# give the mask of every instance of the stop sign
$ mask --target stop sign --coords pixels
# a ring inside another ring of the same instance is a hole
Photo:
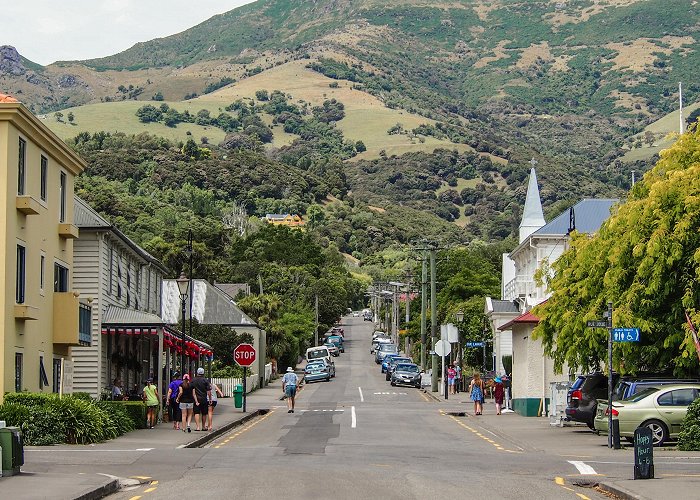
[[[254,346],[250,344],[244,343],[238,345],[233,352],[235,361],[239,366],[244,367],[249,367],[255,362],[256,358],[256,352]]]

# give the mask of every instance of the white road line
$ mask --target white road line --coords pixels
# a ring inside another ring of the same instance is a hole
[[[351,408],[351,426],[352,428],[356,428],[356,415],[355,408],[353,405]]]
[[[591,466],[587,464],[582,461],[569,461],[567,462],[575,466],[578,470],[580,474],[587,475],[595,475],[597,474],[595,470]]]
[[[361,387],[358,387],[361,402],[364,402],[364,398],[363,393]]]

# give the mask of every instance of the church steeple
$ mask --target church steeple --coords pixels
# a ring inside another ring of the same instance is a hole
[[[531,234],[546,224],[543,213],[534,165],[537,162],[533,158],[532,162],[533,166],[531,169],[523,214],[519,230],[519,242],[521,243]]]

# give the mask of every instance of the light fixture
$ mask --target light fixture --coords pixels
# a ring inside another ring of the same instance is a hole
[[[189,279],[185,275],[183,270],[180,276],[176,281],[181,299],[184,300],[188,293],[189,285]]]
[[[461,310],[460,310],[456,312],[455,315],[457,322],[461,323],[463,321],[464,317],[464,312]]]

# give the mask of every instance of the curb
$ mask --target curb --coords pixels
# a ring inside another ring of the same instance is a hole
[[[199,448],[204,446],[218,437],[234,428],[244,424],[248,421],[258,416],[263,415],[269,412],[269,409],[258,409],[248,414],[237,420],[230,422],[222,427],[218,428],[214,431],[210,432],[203,436],[183,446],[183,448]]]
[[[646,497],[636,494],[620,486],[615,485],[601,482],[598,483],[598,488],[608,493],[610,493],[618,497],[623,500],[646,500]]]
[[[73,500],[96,500],[101,499],[118,491],[120,487],[120,482],[118,478],[116,478],[111,480],[107,483],[94,489],[81,494],[73,498]]]
[[[432,392],[426,389],[423,389],[424,394],[425,394],[435,401],[436,402],[441,402],[441,399],[440,399],[432,394]]]

